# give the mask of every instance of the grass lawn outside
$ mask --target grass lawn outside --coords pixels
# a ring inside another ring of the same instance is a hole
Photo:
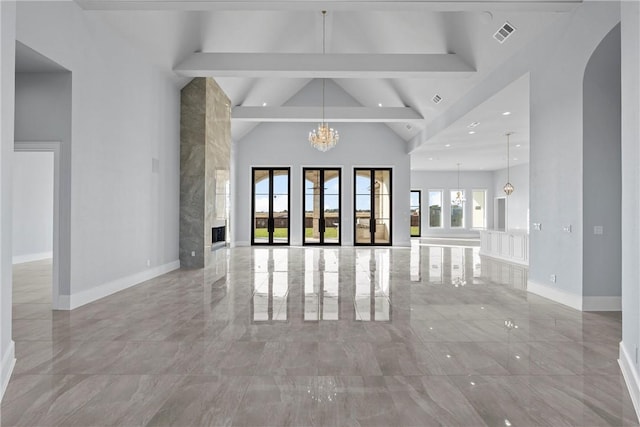
[[[288,236],[288,229],[286,228],[275,228],[274,233],[274,238],[286,239]],[[257,238],[262,238],[267,239],[268,237],[268,232],[266,228],[259,228],[254,230],[254,237]]]
[[[418,236],[420,235],[419,230],[419,226],[411,226],[411,236]]]
[[[254,230],[254,237],[258,239],[259,238],[265,239],[268,238],[268,232],[266,228],[260,228]],[[334,239],[338,237],[338,228],[327,228],[325,232],[325,239]],[[276,228],[274,231],[274,238],[287,239],[287,228]],[[305,236],[309,238],[309,237],[313,237],[313,228],[305,228]]]
[[[338,229],[336,228],[327,228],[325,231],[325,239],[333,239],[337,238],[338,234]],[[309,238],[313,237],[313,228],[305,228],[305,237]]]

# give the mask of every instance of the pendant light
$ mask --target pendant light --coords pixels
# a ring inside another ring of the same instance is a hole
[[[465,198],[462,193],[460,189],[460,163],[457,163],[457,190],[456,197],[452,200],[452,204],[457,206],[461,206],[465,201]]]
[[[514,190],[514,186],[510,183],[510,135],[514,133],[512,132],[508,132],[505,134],[507,138],[507,182],[504,186],[503,189],[506,195],[509,196],[513,193]]]

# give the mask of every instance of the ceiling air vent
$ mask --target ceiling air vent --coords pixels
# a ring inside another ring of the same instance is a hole
[[[493,36],[498,42],[502,44],[515,30],[515,29],[512,25],[507,22],[505,22],[502,27],[499,28]]]
[[[436,94],[435,94],[432,99],[433,103],[438,104],[442,101],[442,97],[440,95]]]

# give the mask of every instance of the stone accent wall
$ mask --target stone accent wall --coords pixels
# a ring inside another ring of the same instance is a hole
[[[229,99],[212,78],[195,78],[181,90],[181,151],[180,158],[181,166],[180,201],[180,246],[179,250],[181,266],[187,268],[206,268],[208,255],[211,251],[212,227],[227,225],[227,237],[229,228],[228,201],[231,144]]]

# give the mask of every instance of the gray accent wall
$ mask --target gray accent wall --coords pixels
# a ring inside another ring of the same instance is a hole
[[[9,380],[15,359],[14,343],[12,339],[12,201],[12,160],[14,140],[14,105],[15,83],[15,60],[16,2],[0,2],[0,362],[0,393],[3,393]]]
[[[214,80],[210,78],[195,78],[182,89],[181,100],[180,189],[180,261],[183,268],[204,268],[207,262],[212,243],[212,227],[228,224],[227,194],[229,181],[231,150],[229,100]]]
[[[621,36],[622,126],[622,204],[622,328],[621,359],[627,359],[632,371],[625,376],[630,392],[636,403],[636,408],[640,413],[640,365],[636,353],[640,343],[640,264],[640,229],[638,217],[640,210],[640,131],[640,50],[640,4],[636,2],[622,2],[621,7]]]
[[[584,297],[593,296],[619,297],[621,293],[621,181],[621,93],[620,78],[621,54],[620,25],[617,25],[601,42],[592,55],[586,67],[583,83],[583,124],[584,128],[583,143],[583,292]],[[602,227],[602,234],[597,234],[593,227]]]

